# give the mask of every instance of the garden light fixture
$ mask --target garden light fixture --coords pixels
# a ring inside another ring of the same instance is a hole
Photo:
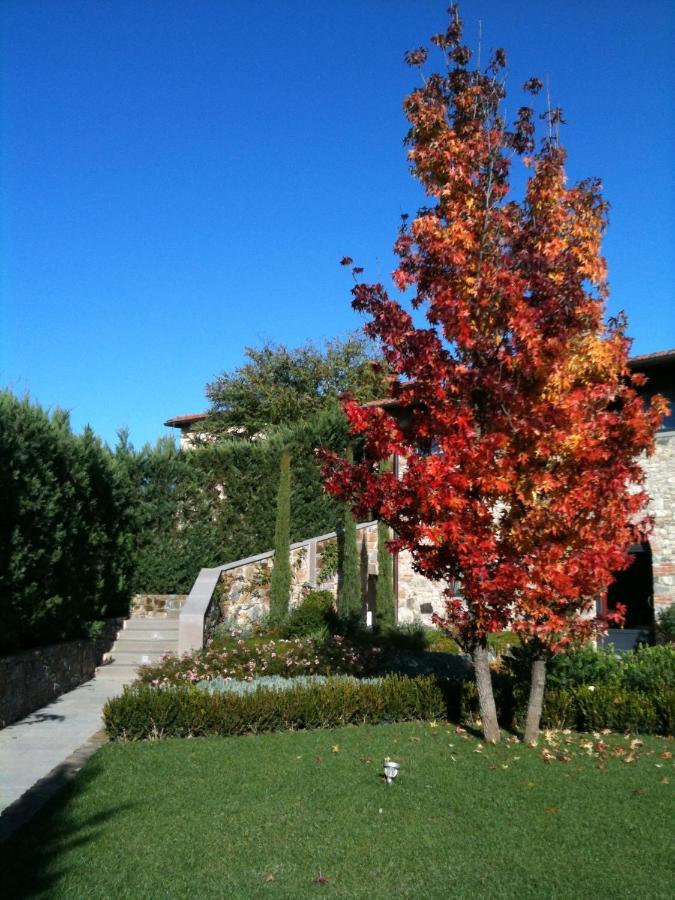
[[[400,764],[391,760],[387,757],[384,762],[384,772],[387,785],[392,783],[399,773],[400,768]]]

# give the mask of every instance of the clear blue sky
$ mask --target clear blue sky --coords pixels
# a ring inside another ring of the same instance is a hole
[[[343,0],[329,5],[310,0],[199,0],[4,0],[1,6],[1,121],[0,384],[49,406],[68,407],[77,430],[87,422],[108,441],[126,424],[136,445],[160,435],[165,418],[205,408],[204,385],[218,373],[241,364],[244,346],[269,338],[295,345],[360,325],[349,305],[349,275],[336,264],[343,254],[353,255],[371,276],[387,277],[394,265],[390,249],[402,210],[414,213],[421,199],[404,160],[402,100],[419,77],[402,62],[403,54],[446,26],[444,0]],[[606,245],[612,289],[611,312],[626,309],[637,354],[675,346],[674,251],[675,241],[673,45],[675,6],[670,0],[508,0],[468,0],[462,7],[472,44],[482,19],[484,49],[505,46],[509,62],[510,111],[521,105],[517,85],[533,74],[550,80],[552,100],[564,107],[569,124],[563,132],[573,179],[598,174],[613,208]]]

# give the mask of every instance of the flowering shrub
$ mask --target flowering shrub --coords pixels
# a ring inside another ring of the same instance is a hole
[[[255,640],[237,639],[224,646],[214,645],[181,658],[170,655],[164,656],[159,664],[143,666],[139,670],[138,680],[142,683],[157,686],[193,684],[218,678],[241,681],[252,681],[255,677],[276,675],[288,678],[300,675],[323,675],[346,674],[360,676],[377,672],[382,652],[378,647],[358,648],[342,636],[334,635],[327,640],[319,641],[309,638]]]

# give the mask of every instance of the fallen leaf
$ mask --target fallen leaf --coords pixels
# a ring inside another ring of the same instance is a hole
[[[475,749],[474,752],[479,753],[483,751],[483,745],[479,743]]]
[[[667,776],[665,776],[660,779],[660,783],[663,784],[669,784],[669,780]]]
[[[322,757],[320,756],[316,756],[315,761],[317,763],[322,763]]]
[[[411,736],[409,739],[409,741],[415,743],[420,742],[420,738],[416,736]]]
[[[436,728],[438,727],[438,723],[434,720],[428,723],[431,728]]]
[[[360,762],[364,764],[368,764],[372,762],[372,758],[365,756],[361,757],[360,758]]]
[[[558,808],[554,807],[549,807],[546,810],[549,814],[553,815],[557,813],[558,812]]]
[[[333,745],[332,747],[332,751],[333,753],[337,753],[341,752],[341,749],[339,745]]]
[[[268,883],[273,882],[275,879],[274,875],[270,874],[269,874],[265,876],[264,881]]]
[[[322,884],[327,884],[329,883],[327,878],[320,872],[317,878],[315,879],[315,883]]]
[[[672,752],[668,751],[663,751],[660,755],[661,759],[668,760],[672,759]]]

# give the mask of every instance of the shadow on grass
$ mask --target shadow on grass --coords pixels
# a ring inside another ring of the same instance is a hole
[[[73,811],[73,804],[103,772],[103,764],[95,756],[75,779],[62,787],[62,775],[57,769],[50,777],[55,780],[51,786],[45,778],[41,786],[42,790],[58,790],[47,804],[0,845],[0,863],[2,896],[8,900],[53,896],[68,870],[62,863],[63,856],[68,851],[95,841],[112,819],[136,804],[123,803],[100,810],[88,816],[82,816]],[[18,822],[30,814],[30,806],[36,802],[30,791],[11,809]]]

